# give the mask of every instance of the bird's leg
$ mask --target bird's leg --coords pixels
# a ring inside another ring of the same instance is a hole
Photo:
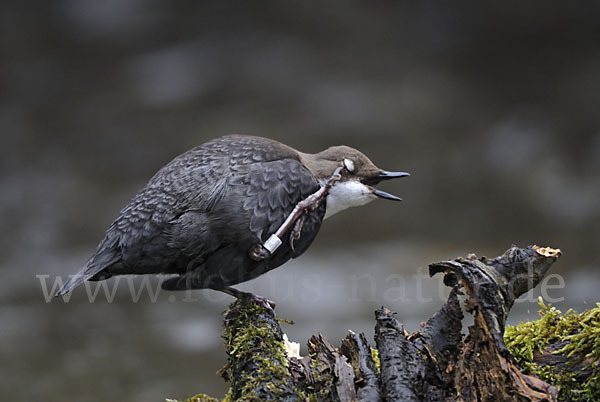
[[[341,179],[341,172],[345,166],[341,166],[336,169],[331,177],[317,191],[298,203],[277,231],[273,234],[262,244],[257,244],[249,250],[248,254],[250,258],[256,261],[262,261],[275,251],[282,243],[281,239],[290,228],[308,209],[313,210],[317,208],[320,202],[326,195],[335,182]]]
[[[321,200],[326,196],[328,192],[335,183],[341,179],[341,172],[344,168],[344,166],[341,166],[336,169],[332,175],[319,190],[300,202],[298,205],[302,207],[305,210],[309,209],[314,211],[319,205]]]
[[[276,304],[272,301],[264,297],[248,292],[241,291],[232,287],[223,287],[225,288],[216,289],[232,296],[244,303],[255,303],[260,305],[264,307],[269,310],[273,310],[275,308]]]

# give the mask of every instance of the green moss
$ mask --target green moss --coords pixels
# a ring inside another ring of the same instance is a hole
[[[564,314],[550,305],[545,305],[540,297],[539,302],[541,308],[538,320],[507,327],[504,336],[506,345],[521,366],[559,389],[559,400],[566,401],[600,401],[600,302],[596,308],[587,310],[579,314],[570,309]],[[567,345],[553,353],[577,358],[561,371],[552,366],[542,366],[533,362],[533,355],[536,350],[542,352],[550,344],[563,343]],[[576,363],[579,368],[592,373],[582,384],[576,378],[576,370],[568,370]]]
[[[219,402],[219,400],[217,399],[204,394],[199,394],[197,395],[192,397],[184,400],[166,399],[166,402]]]
[[[275,319],[280,325],[281,323],[285,324],[290,325],[290,326],[295,325],[294,321],[292,320],[281,318],[277,318]]]
[[[228,395],[228,399],[244,398],[241,400],[288,399],[296,399],[305,400],[305,395],[299,390],[293,386],[281,330],[274,319],[272,311],[268,311],[264,307],[254,303],[241,304],[236,301],[225,314],[225,325],[223,333],[229,358],[228,378],[235,380]]]
[[[380,372],[380,360],[378,350],[374,348],[371,348],[371,355],[376,366],[378,372]]]
[[[233,401],[232,394],[232,389],[230,388],[229,390],[222,401],[223,402],[231,402]]]

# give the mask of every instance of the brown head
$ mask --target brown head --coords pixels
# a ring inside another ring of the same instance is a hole
[[[330,216],[346,208],[363,205],[378,197],[398,201],[402,199],[372,187],[383,180],[409,176],[407,172],[390,172],[379,168],[367,157],[356,149],[343,145],[331,147],[317,154],[306,154],[300,153],[300,157],[303,163],[319,181],[323,182],[330,178],[338,167],[343,166],[341,173],[342,179],[335,183],[329,192],[326,199],[327,204],[326,217]]]

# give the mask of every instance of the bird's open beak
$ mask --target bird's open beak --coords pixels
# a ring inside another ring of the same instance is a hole
[[[383,191],[371,187],[373,194],[381,198],[397,201],[402,201],[402,198],[398,197]]]
[[[406,172],[394,172],[382,171],[379,176],[379,181],[387,180],[397,178],[410,176],[410,174]]]
[[[373,185],[385,180],[389,180],[391,179],[410,176],[410,174],[406,172],[397,172],[381,171],[380,174],[374,177],[367,180],[365,184]],[[402,198],[393,195],[375,188],[370,187],[374,195],[378,197],[390,200],[398,201],[402,201]]]

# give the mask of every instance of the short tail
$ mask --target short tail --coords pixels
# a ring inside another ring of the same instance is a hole
[[[107,250],[105,249],[91,257],[85,265],[74,275],[70,277],[56,293],[55,297],[61,296],[67,294],[87,280],[102,279],[106,279],[111,276],[110,274],[102,275],[97,275],[102,271],[119,260],[119,256],[112,250]]]

